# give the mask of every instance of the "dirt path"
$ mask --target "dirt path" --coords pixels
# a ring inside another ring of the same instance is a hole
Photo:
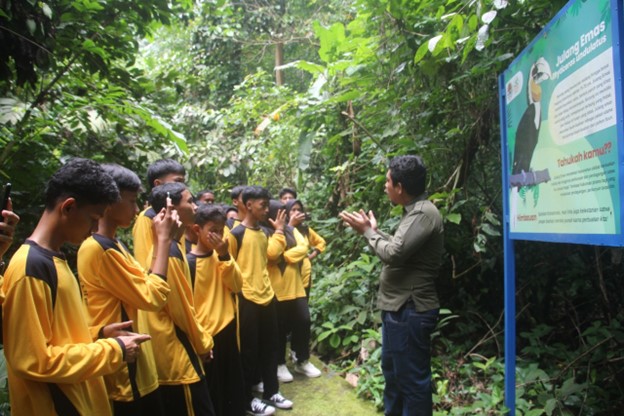
[[[294,377],[294,381],[290,383],[280,383],[280,390],[283,395],[294,402],[293,410],[278,410],[275,416],[379,416],[373,404],[357,397],[354,389],[338,374],[332,372],[328,367],[324,367],[321,362],[313,357],[311,360],[317,367],[323,371],[323,375],[318,378],[311,379],[295,372],[292,365],[288,364],[290,370]]]

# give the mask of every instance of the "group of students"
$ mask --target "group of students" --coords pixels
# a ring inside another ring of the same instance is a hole
[[[294,404],[279,393],[279,383],[294,380],[286,365],[286,346],[289,335],[295,371],[317,378],[322,373],[309,362],[310,322],[308,303],[312,259],[325,249],[325,241],[306,224],[305,208],[292,188],[279,192],[283,201],[272,200],[269,191],[259,186],[240,186],[232,189],[232,211],[214,203],[214,193],[198,206],[185,183],[185,167],[169,158],[157,161],[148,167],[147,182],[151,188],[148,207],[137,215],[141,181],[134,172],[116,164],[100,164],[87,159],[72,159],[52,176],[45,189],[45,209],[37,226],[10,261],[3,280],[3,331],[12,415],[20,415],[244,415],[272,415],[276,408],[291,409]],[[76,279],[60,249],[67,242],[79,245]],[[118,231],[133,223],[134,256],[117,237]],[[6,210],[2,214],[15,223],[18,217]],[[0,250],[9,236],[0,234]],[[12,233],[12,224],[1,226]],[[262,399],[254,397],[254,391],[262,393]]]

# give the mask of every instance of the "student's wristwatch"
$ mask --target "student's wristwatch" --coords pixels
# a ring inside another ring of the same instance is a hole
[[[4,260],[0,260],[0,275],[3,275],[6,268],[6,264]]]

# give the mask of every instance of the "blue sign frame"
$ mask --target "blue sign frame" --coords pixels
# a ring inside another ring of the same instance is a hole
[[[515,319],[516,313],[515,295],[516,289],[514,240],[521,240],[613,246],[624,246],[624,236],[622,230],[624,223],[624,209],[619,209],[619,225],[616,232],[608,234],[539,232],[519,232],[511,230],[510,195],[512,189],[510,179],[512,170],[508,137],[507,122],[508,113],[507,109],[509,86],[509,69],[499,76],[500,119],[501,127],[502,185],[503,191],[504,265],[505,275],[504,279],[505,325],[505,403],[511,415],[515,415],[516,393],[516,323]],[[615,190],[618,203],[624,193],[624,119],[623,96],[624,89],[622,76],[624,39],[623,6],[620,0],[608,0],[610,8],[613,69],[615,88],[615,105],[617,153],[616,162],[618,185]],[[538,35],[512,63],[509,68],[514,67],[536,44],[539,40],[545,37],[559,20],[564,18],[573,6],[579,7],[580,0],[571,0],[557,14]],[[600,0],[589,0],[584,3],[597,4]],[[522,171],[521,177],[526,177],[526,172]]]
[[[620,195],[624,195],[624,142],[618,139],[624,136],[624,119],[622,115],[622,53],[621,11],[616,0],[590,0],[586,2],[574,0],[569,2],[512,63],[500,77],[501,135],[502,157],[507,164],[503,172],[503,189],[510,206],[510,239],[615,246],[624,246],[624,204],[620,204]],[[599,94],[598,82],[583,89],[578,86],[580,78],[603,80],[602,76],[614,78],[606,95]],[[566,105],[571,109],[575,104],[586,124],[575,131],[568,127],[580,117],[569,115],[567,120],[559,121],[567,114]],[[566,175],[571,179],[581,179],[588,169],[595,173],[590,175],[608,185],[600,189],[588,179],[584,182],[565,180]],[[590,115],[594,108],[608,108],[605,118],[612,120],[598,127],[592,127],[602,114]],[[537,113],[534,121],[537,128],[524,120],[530,109]],[[572,156],[583,153],[588,157],[572,161]],[[605,71],[598,73],[595,68],[606,63]],[[579,38],[583,42],[591,36],[592,40],[579,47]],[[562,184],[571,191],[561,192]],[[595,15],[586,18],[589,9]],[[525,149],[532,140],[533,149]],[[588,98],[596,101],[587,104]]]

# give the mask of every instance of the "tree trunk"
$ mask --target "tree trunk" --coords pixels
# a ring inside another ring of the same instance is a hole
[[[278,41],[275,45],[275,67],[277,68],[283,65],[283,49],[284,45],[282,41]],[[281,69],[276,69],[275,72],[276,81],[276,85],[280,86],[284,84],[283,73]]]

